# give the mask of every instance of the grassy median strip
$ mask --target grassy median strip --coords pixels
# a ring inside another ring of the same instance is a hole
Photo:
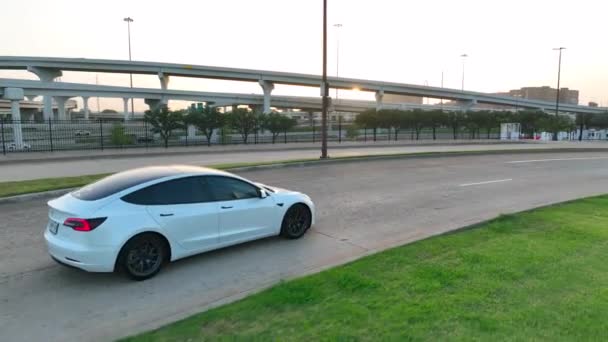
[[[133,341],[261,340],[268,341],[373,340],[605,340],[608,329],[608,222],[608,196],[601,196],[501,217],[489,222],[454,233],[436,237],[386,251],[313,275],[281,283],[269,289],[234,303],[199,314],[157,330],[127,339]]]

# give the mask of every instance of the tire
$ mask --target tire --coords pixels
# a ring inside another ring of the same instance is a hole
[[[280,235],[286,238],[291,239],[297,239],[303,236],[310,227],[311,225],[311,213],[309,209],[306,205],[302,204],[294,204],[286,212],[282,222]]]
[[[148,279],[156,275],[160,270],[167,257],[168,253],[165,242],[159,236],[152,234],[143,234],[134,237],[125,244],[122,249],[119,256],[118,265],[131,279],[139,281]]]

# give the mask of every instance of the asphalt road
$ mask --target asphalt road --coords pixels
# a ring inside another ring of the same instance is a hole
[[[286,278],[316,271],[383,249],[448,231],[496,216],[556,202],[608,192],[608,153],[574,153],[525,154],[385,160],[369,162],[356,162],[242,172],[243,176],[259,181],[308,193],[316,203],[318,210],[318,223],[303,239],[293,241],[271,238],[197,256],[171,264],[156,277],[144,282],[134,282],[115,274],[91,274],[57,265],[46,254],[41,233],[46,222],[45,200],[0,205],[0,341],[71,341],[108,340],[157,327],[208,307],[232,300]]]
[[[11,163],[8,159],[0,164],[0,182],[33,179],[84,175],[115,172],[137,167],[162,164],[181,164],[208,165],[241,162],[257,162],[311,158],[318,158],[320,154],[319,146],[301,143],[302,144],[276,145],[256,145],[248,146],[254,150],[248,151],[240,151],[222,150],[219,154],[216,147],[211,149],[217,153],[205,153],[205,147],[199,148],[200,153],[186,154],[173,153],[169,151],[164,156],[152,155],[145,155],[124,157],[118,158],[105,156],[97,151],[90,151],[88,157],[95,156],[95,159],[82,158],[73,160],[38,160],[25,163]],[[491,150],[508,150],[559,149],[563,148],[574,149],[606,149],[608,145],[604,142],[508,143],[487,143],[455,144],[452,140],[439,143],[431,141],[429,145],[397,145],[403,142],[398,142],[393,146],[382,146],[380,142],[375,147],[374,143],[364,144],[353,144],[345,143],[338,147],[331,146],[329,152],[331,157],[405,153]],[[57,151],[57,155],[71,155],[75,153],[82,154],[82,151],[69,151],[63,153]],[[184,152],[188,149],[171,149],[176,152]],[[26,157],[30,155],[25,153],[15,158],[22,156]]]

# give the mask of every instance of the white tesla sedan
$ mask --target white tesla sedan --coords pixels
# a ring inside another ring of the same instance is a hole
[[[314,222],[315,214],[314,204],[308,196],[301,193],[255,183],[230,173],[206,168],[187,166],[159,166],[141,168],[114,174],[59,198],[49,201],[49,220],[44,234],[50,256],[57,262],[92,272],[110,272],[123,269],[132,279],[141,280],[154,276],[164,263],[214,249],[275,235],[281,235],[290,239],[300,238]]]

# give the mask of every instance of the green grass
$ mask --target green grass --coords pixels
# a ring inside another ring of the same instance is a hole
[[[281,283],[269,289],[234,303],[199,314],[152,332],[126,339],[126,341],[205,341],[211,340],[310,341],[390,340],[395,341],[423,340],[430,341],[509,340],[518,341],[537,340],[556,341],[605,340],[608,336],[608,207],[608,195],[563,204],[514,215],[503,216],[489,222],[451,234],[436,237],[386,251],[313,275]]]

